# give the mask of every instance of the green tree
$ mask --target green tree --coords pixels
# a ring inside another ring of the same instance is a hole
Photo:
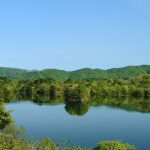
[[[3,129],[8,125],[14,122],[11,116],[10,115],[10,111],[6,111],[5,108],[5,104],[2,102],[0,102],[0,129]]]

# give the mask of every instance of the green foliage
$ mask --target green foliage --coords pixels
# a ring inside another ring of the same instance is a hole
[[[130,145],[128,144],[124,144],[119,141],[105,141],[98,143],[94,149],[95,150],[135,150],[135,146]]]
[[[10,111],[6,111],[4,105],[4,103],[0,102],[0,129],[3,129],[10,124],[13,123],[13,120],[11,116],[10,115]]]
[[[58,150],[58,147],[56,143],[54,143],[51,139],[47,138],[43,138],[39,141],[41,142],[37,145],[37,150]]]
[[[88,102],[88,101],[90,97],[90,89],[88,88],[83,84],[75,84],[77,85],[73,85],[70,87],[66,88],[66,89],[64,93],[65,99],[67,103],[74,102],[78,101],[76,102],[81,103]]]
[[[18,127],[19,126],[10,125],[8,126],[7,126],[2,130],[0,131],[4,134],[8,134],[6,135],[10,134],[13,138],[18,139],[23,139],[25,136],[25,129],[24,128],[20,126]]]
[[[24,142],[23,140],[18,140],[14,138],[13,137],[12,135],[8,134],[6,134],[0,133],[0,150],[33,150],[33,146]]]
[[[139,76],[127,79],[112,79],[96,81],[90,80],[77,80],[79,81],[68,80],[64,82],[56,80],[50,78],[44,79],[40,79],[32,81],[31,80],[27,81],[20,81],[12,79],[2,78],[0,78],[0,98],[1,98],[5,99],[5,103],[19,96],[20,97],[27,97],[35,100],[39,100],[39,97],[49,97],[46,102],[49,102],[56,99],[65,99],[67,104],[68,103],[72,102],[83,103],[87,103],[93,101],[93,99],[97,99],[103,97],[101,96],[116,97],[138,97],[136,98],[144,97],[142,98],[150,97],[150,75],[141,75],[143,76]],[[44,98],[43,101],[44,103]]]
[[[92,150],[90,148],[86,148],[79,146],[74,146],[70,147],[66,147],[61,150]]]

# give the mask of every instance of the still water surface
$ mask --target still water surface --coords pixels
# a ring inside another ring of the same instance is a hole
[[[115,108],[103,105],[98,107],[90,107],[87,113],[82,116],[72,115],[66,112],[65,108],[65,104],[52,105],[48,104],[40,105],[34,103],[30,101],[22,101],[20,102],[14,102],[7,104],[6,108],[9,110],[13,110],[12,115],[15,120],[17,125],[22,126],[26,129],[26,135],[36,137],[51,137],[54,141],[59,139],[64,140],[71,140],[75,144],[86,146],[94,146],[98,142],[102,140],[120,140],[137,146],[139,150],[150,150],[150,113],[144,113],[133,111],[129,111],[119,108]]]

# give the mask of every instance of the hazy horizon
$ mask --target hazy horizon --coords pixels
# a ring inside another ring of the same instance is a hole
[[[55,68],[50,68],[36,69],[30,69],[22,68],[10,67],[0,66],[0,68],[5,68],[18,69],[30,71],[40,71],[48,69],[56,69],[56,70],[69,71],[67,72],[71,71],[69,72],[78,70],[83,69],[96,69],[107,70],[116,68],[116,69],[120,68],[131,67],[142,66],[146,66],[144,65],[149,66],[150,66],[149,64],[142,64],[140,65],[131,65],[119,67],[105,68],[106,69],[100,68],[95,68],[89,67],[83,68],[79,68],[72,70],[61,69]]]

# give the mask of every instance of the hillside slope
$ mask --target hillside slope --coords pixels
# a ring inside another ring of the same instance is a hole
[[[143,65],[139,66],[129,66],[121,68],[114,68],[106,70],[98,69],[85,68],[73,71],[67,71],[55,69],[47,69],[39,71],[30,71],[21,69],[9,68],[0,67],[0,77],[4,77],[17,79],[22,80],[35,80],[41,78],[52,78],[57,80],[61,80],[63,81],[68,79],[75,80],[89,80],[87,79],[96,80],[108,79],[121,78],[127,78],[134,77],[139,75],[150,74],[150,65]]]
[[[11,68],[0,67],[0,77],[5,77],[12,78],[21,79],[25,78],[27,73],[28,73],[28,70],[21,69]]]

